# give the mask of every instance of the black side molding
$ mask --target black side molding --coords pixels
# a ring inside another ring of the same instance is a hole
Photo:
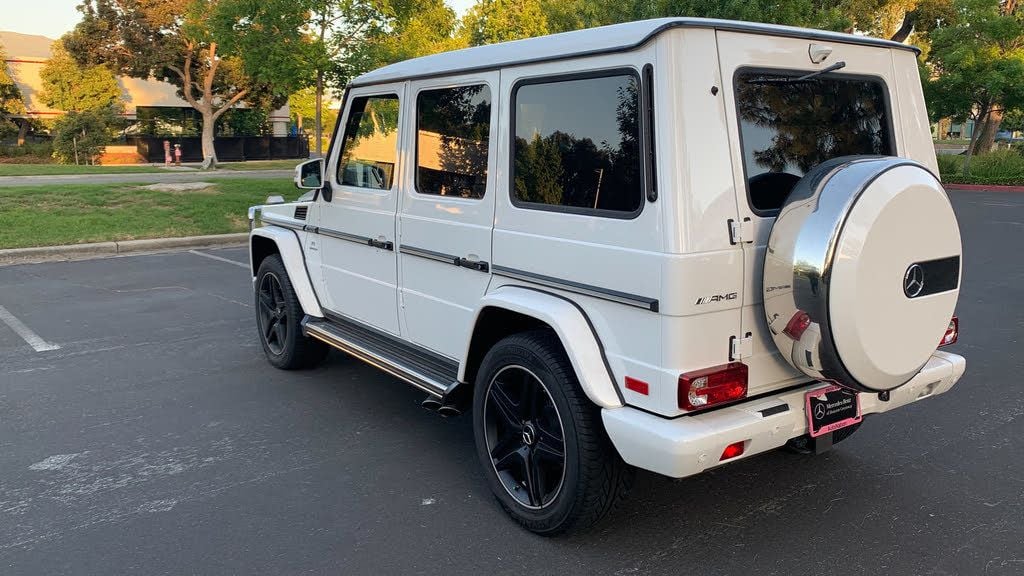
[[[492,269],[494,273],[501,276],[534,283],[594,297],[657,312],[659,311],[659,300],[652,298],[618,291],[605,288],[552,277],[493,264]]]
[[[487,261],[477,260],[472,260],[458,256],[403,244],[399,248],[399,252],[401,253],[450,264],[461,267],[467,268],[486,273],[490,271],[490,266]]]

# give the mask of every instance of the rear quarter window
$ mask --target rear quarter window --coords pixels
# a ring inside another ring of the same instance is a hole
[[[797,82],[791,81],[811,71],[774,71],[740,69],[735,76],[735,95],[746,184],[750,205],[758,214],[771,214],[779,209],[798,180],[812,168],[832,158],[849,155],[894,155],[892,123],[885,84],[881,79],[839,74],[828,74]]]

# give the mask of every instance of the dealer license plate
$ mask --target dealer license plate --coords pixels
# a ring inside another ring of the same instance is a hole
[[[806,412],[808,419],[810,437],[816,437],[860,422],[862,418],[857,394],[837,386],[828,387],[814,390],[806,394]]]

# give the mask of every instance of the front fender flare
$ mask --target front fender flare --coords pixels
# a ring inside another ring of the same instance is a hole
[[[270,225],[253,229],[250,235],[249,245],[250,265],[254,284],[256,280],[256,271],[252,260],[253,248],[252,243],[254,237],[266,238],[274,242],[277,247],[279,253],[299,301],[305,313],[311,316],[320,317],[324,316],[318,301],[305,265],[305,260],[297,234],[291,230],[281,227]]]
[[[562,297],[538,290],[514,286],[502,286],[482,297],[474,314],[474,328],[483,310],[490,308],[504,309],[531,317],[543,322],[552,328],[560,340],[574,369],[582,389],[591,401],[604,408],[620,408],[623,403],[596,332],[583,310],[574,303]],[[475,330],[470,330],[458,375],[459,381],[465,382],[467,364]]]

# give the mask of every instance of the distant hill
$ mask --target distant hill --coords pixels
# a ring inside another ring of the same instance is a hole
[[[50,58],[52,53],[51,46],[55,40],[39,35],[30,35],[7,31],[0,31],[0,43],[8,59],[36,59],[45,60]]]

